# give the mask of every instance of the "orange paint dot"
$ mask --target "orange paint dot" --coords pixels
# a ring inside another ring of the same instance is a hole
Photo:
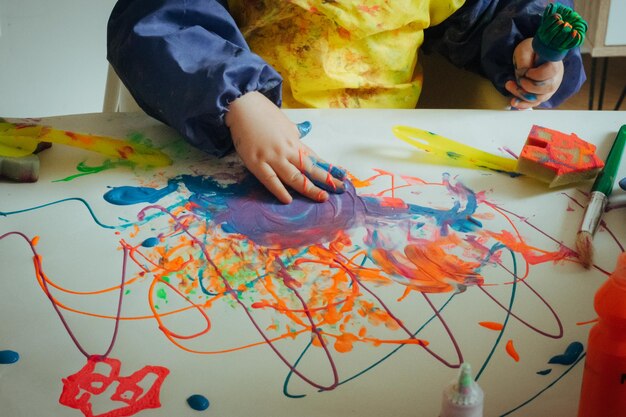
[[[38,244],[39,240],[39,236],[35,236],[35,238],[34,236],[31,242],[33,246],[36,246]]]
[[[498,331],[503,329],[503,325],[501,323],[485,321],[483,322],[482,322],[477,323],[481,326],[491,330],[495,330]]]
[[[506,345],[506,350],[510,357],[511,356],[517,363],[518,361],[519,363],[520,357],[515,348],[512,340],[509,340]]]

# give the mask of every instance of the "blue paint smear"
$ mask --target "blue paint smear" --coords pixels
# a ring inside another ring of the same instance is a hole
[[[297,127],[299,132],[300,138],[302,138],[309,134],[311,130],[312,126],[312,125],[309,121],[305,121],[298,124],[297,123]]]
[[[159,244],[159,239],[155,237],[145,239],[142,243],[141,246],[149,248],[149,247],[153,247]]]
[[[19,359],[19,353],[16,352],[11,350],[2,350],[4,351],[0,351],[0,364],[11,364],[16,363]]]
[[[548,363],[552,364],[571,365],[577,360],[584,350],[582,343],[575,341],[577,342],[573,342],[568,346],[563,354],[557,355],[551,358]]]
[[[619,181],[619,186],[624,190],[626,190],[626,178],[624,178]]]
[[[538,375],[542,375],[544,376],[550,374],[552,371],[552,369],[546,369],[544,370],[543,370],[536,372]]]
[[[195,395],[190,396],[187,400],[188,405],[193,409],[197,411],[203,411],[207,409],[208,409],[210,404],[208,399],[202,395],[198,394],[193,394]]]
[[[343,169],[336,166],[330,164],[324,161],[316,160],[318,159],[313,159],[314,163],[319,167],[328,172],[335,178],[339,180],[344,180],[346,177],[346,171]]]
[[[194,213],[222,225],[223,231],[241,234],[264,246],[299,247],[332,240],[338,231],[344,231],[370,222],[379,222],[381,218],[392,220],[412,219],[419,221],[420,216],[432,218],[440,228],[442,236],[446,236],[450,229],[466,233],[482,228],[482,223],[472,217],[478,205],[475,193],[461,184],[449,184],[449,174],[443,174],[444,185],[459,199],[450,208],[442,210],[418,205],[388,206],[379,198],[358,195],[349,180],[345,182],[345,192],[340,194],[330,193],[329,199],[323,203],[314,203],[299,194],[294,195],[294,201],[288,205],[280,204],[262,185],[256,178],[250,175],[238,183],[224,185],[210,177],[182,175],[170,179],[167,186],[163,188],[138,187],[126,186],[113,188],[104,195],[105,200],[111,204],[126,205],[149,202],[153,203],[178,190],[180,183],[192,193],[188,201],[192,203]],[[259,213],[252,217],[249,213]],[[341,176],[342,170],[336,175]]]
[[[158,189],[147,187],[137,187],[127,186],[115,187],[103,195],[103,198],[109,203],[117,205],[129,205],[141,203],[154,203],[169,194],[177,190],[178,186],[176,182],[171,180],[165,188]]]

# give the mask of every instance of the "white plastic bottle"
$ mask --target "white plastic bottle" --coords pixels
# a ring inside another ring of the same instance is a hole
[[[474,380],[472,375],[471,366],[467,363],[463,363],[460,369],[458,380],[453,380],[443,393],[441,413],[438,417],[483,417],[483,408],[484,394],[481,388]]]

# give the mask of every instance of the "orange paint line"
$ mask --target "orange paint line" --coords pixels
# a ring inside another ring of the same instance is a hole
[[[150,286],[148,295],[150,308],[152,311],[161,331],[169,336],[179,339],[191,339],[202,335],[208,333],[211,327],[210,319],[209,318],[202,308],[189,300],[176,288],[168,282],[161,280],[153,280]],[[156,309],[153,297],[155,285],[160,282],[166,284],[171,289],[194,307],[202,315],[206,322],[206,327],[202,330],[191,335],[186,335],[184,336],[169,330],[164,324],[162,320],[163,315],[156,311]]]
[[[495,322],[484,321],[478,323],[479,325],[488,329],[498,331],[503,329],[503,324]]]

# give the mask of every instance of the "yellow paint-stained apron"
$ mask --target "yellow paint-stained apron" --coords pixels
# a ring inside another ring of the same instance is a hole
[[[442,22],[462,5],[465,0],[238,0],[228,0],[231,12],[253,51],[262,57],[284,77],[283,98],[285,107],[342,108],[414,108],[421,92],[422,73],[417,61],[417,53],[424,40],[424,29]]]

